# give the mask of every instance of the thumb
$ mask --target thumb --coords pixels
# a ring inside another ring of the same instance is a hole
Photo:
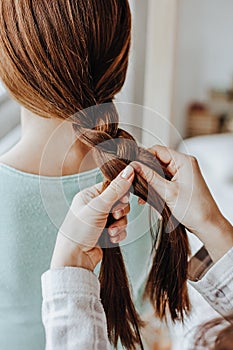
[[[98,206],[99,210],[106,212],[109,212],[114,204],[124,196],[129,190],[132,184],[134,177],[134,170],[131,166],[127,166],[110,184],[104,192],[98,197],[94,200],[98,200]]]
[[[135,172],[148,182],[147,183],[151,185],[154,190],[165,200],[166,192],[170,184],[170,181],[168,181],[159,175],[159,174],[149,167],[144,165],[144,164],[137,162],[132,162],[130,165],[134,168]]]

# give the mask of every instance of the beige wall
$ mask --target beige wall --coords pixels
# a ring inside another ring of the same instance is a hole
[[[175,44],[176,36],[177,0],[149,0],[148,5],[148,17],[147,36],[146,59],[144,105],[159,113],[145,112],[143,124],[145,129],[149,130],[155,137],[146,134],[143,138],[143,142],[146,146],[152,144],[157,138],[157,141],[168,145],[170,142],[170,122],[172,118],[171,113],[173,97],[174,73]]]
[[[171,119],[171,111],[173,92],[174,52],[175,48],[176,28],[177,0],[130,0],[133,17],[133,41],[129,69],[126,83],[121,93],[117,96],[117,100],[137,104],[146,108],[140,107],[122,108],[121,121],[137,126],[130,129],[138,139],[142,141],[144,146],[149,146],[155,142],[159,142],[169,144],[170,140],[169,123]],[[159,117],[156,111],[160,113],[163,117]]]
[[[178,38],[176,48],[175,87],[175,94],[173,115],[174,117],[173,121],[180,133],[185,137],[185,119],[187,106],[194,100],[204,101],[208,99],[208,92],[211,87],[226,89],[232,85],[233,73],[233,45],[232,41],[233,23],[232,17],[233,11],[233,0],[179,0],[179,4],[178,15],[179,19],[178,24]],[[177,143],[175,138],[172,143]]]
[[[124,127],[134,134],[134,135],[140,142],[141,138],[141,131],[143,120],[142,114],[139,108],[136,112],[134,107],[127,104],[132,104],[143,105],[144,97],[145,62],[146,52],[146,39],[147,17],[148,14],[147,7],[148,0],[129,0],[130,6],[131,6],[133,27],[132,43],[131,50],[129,67],[126,82],[121,92],[117,97],[117,101],[126,102],[125,106],[121,106],[122,113],[120,113],[121,118],[120,119],[124,125]],[[127,127],[128,124],[137,126],[135,128]]]

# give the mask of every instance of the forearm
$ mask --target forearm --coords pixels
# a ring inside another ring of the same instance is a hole
[[[42,276],[42,291],[43,295],[42,316],[46,334],[46,350],[62,350],[67,349],[71,350],[81,349],[90,350],[101,349],[106,350],[109,346],[107,334],[107,328],[105,314],[99,297],[100,291],[99,283],[95,275],[90,271],[78,268],[60,268],[62,269],[50,270]]]
[[[211,258],[214,263],[223,257],[233,246],[233,227],[221,214],[219,216],[203,223],[203,225],[200,225],[200,229],[197,233],[198,238],[202,241]]]
[[[93,271],[96,266],[97,262],[92,259],[92,254],[91,254],[94,249],[87,254],[78,243],[75,243],[71,240],[61,234],[58,234],[54,251],[50,267],[52,269],[56,269],[66,267],[83,268],[88,270]]]

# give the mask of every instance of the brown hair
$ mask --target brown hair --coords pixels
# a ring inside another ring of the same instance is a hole
[[[98,163],[106,179],[106,187],[130,161],[136,160],[148,165],[167,179],[171,179],[164,166],[147,151],[139,147],[132,136],[118,127],[119,117],[113,101],[114,97],[121,89],[124,83],[127,70],[131,38],[131,16],[128,0],[58,0],[54,1],[36,0],[9,0],[0,2],[0,76],[10,92],[23,106],[42,117],[52,117],[72,120],[74,128],[81,140],[89,146],[97,149]],[[157,313],[161,318],[165,316],[168,307],[172,320],[183,319],[184,315],[189,309],[189,303],[186,284],[187,270],[188,241],[184,227],[177,222],[162,199],[140,176],[136,175],[132,191],[160,212],[163,218],[163,235],[157,250],[153,244],[153,261],[145,291],[155,306]],[[134,349],[136,343],[142,346],[139,329],[142,324],[132,302],[127,277],[121,252],[118,245],[112,245],[110,249],[105,249],[100,276],[101,288],[101,296],[107,317],[109,337],[110,341],[116,346],[119,338],[126,349]],[[110,247],[110,242],[108,236],[102,236],[106,247]],[[97,105],[97,109],[88,108]]]

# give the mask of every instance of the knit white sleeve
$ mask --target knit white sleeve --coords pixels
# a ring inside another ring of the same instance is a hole
[[[224,316],[232,312],[233,306],[233,247],[229,252],[224,255],[221,259],[211,266],[209,270],[197,281],[189,281],[192,286],[198,291],[217,312]]]
[[[42,293],[43,297],[42,312],[42,318],[46,334],[46,350],[104,350],[109,349],[109,345],[107,333],[106,317],[100,299],[100,286],[97,277],[91,272],[87,270],[79,268],[72,268],[68,267],[64,268],[51,270],[42,275]]]

